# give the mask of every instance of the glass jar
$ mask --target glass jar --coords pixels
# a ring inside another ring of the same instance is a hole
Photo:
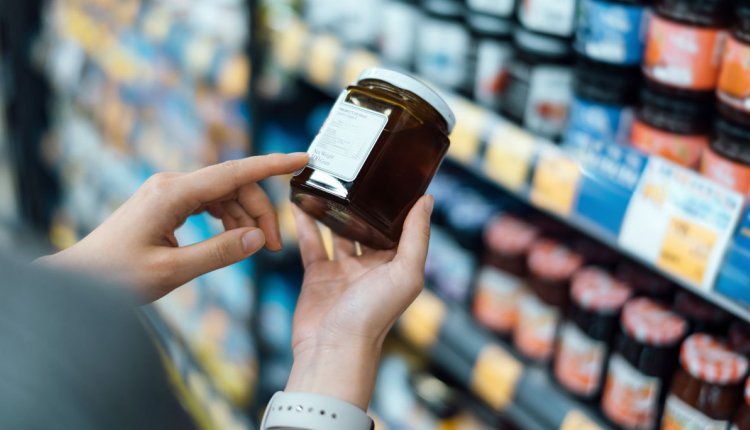
[[[485,230],[485,265],[478,275],[473,304],[473,313],[478,322],[502,337],[509,338],[517,322],[519,305],[523,297],[528,293],[525,287],[525,279],[528,274],[526,259],[528,251],[538,236],[538,229],[509,214],[503,214],[491,221]]]
[[[421,13],[416,0],[386,0],[382,7],[382,14],[378,39],[379,50],[384,63],[395,65],[405,69],[412,69],[416,50],[417,34],[421,19]]]
[[[705,151],[701,163],[701,173],[711,179],[746,196],[750,196],[750,129],[726,118],[718,117],[715,123],[715,132],[709,148]]]
[[[531,293],[523,297],[520,304],[517,324],[513,332],[513,343],[517,350],[525,357],[539,364],[548,364],[552,357],[557,336],[559,323],[568,306],[571,276],[584,264],[582,257],[559,243],[548,239],[538,239],[530,248],[527,259],[530,274],[528,284]]]
[[[374,68],[363,71],[357,82],[342,92],[323,126],[308,150],[310,157],[309,165],[296,174],[291,181],[291,198],[300,208],[329,227],[339,235],[374,248],[386,249],[394,247],[399,239],[406,215],[413,205],[425,191],[449,147],[449,134],[455,123],[452,111],[442,98],[428,86],[411,76],[385,69]]]
[[[468,15],[467,20],[474,40],[475,54],[473,92],[474,99],[481,105],[496,111],[499,107],[500,95],[508,80],[507,64],[512,53],[512,44],[511,44],[513,25],[512,21],[483,14],[473,13]]]
[[[728,347],[711,335],[701,333],[692,335],[683,342],[680,354],[680,366],[674,376],[670,393],[667,398],[661,428],[665,430],[698,428],[703,429],[727,429],[742,398],[743,382],[748,369],[748,360]]]
[[[678,347],[687,330],[687,324],[685,320],[670,311],[663,305],[646,298],[634,298],[625,304],[621,317],[620,332],[615,343],[615,349],[609,361],[606,381],[602,397],[601,408],[604,415],[609,421],[620,428],[630,430],[653,430],[658,423],[662,403],[666,395],[664,388],[668,386],[672,372],[677,360]]]
[[[569,392],[581,400],[587,402],[592,402],[597,400],[603,386],[609,353],[617,331],[621,308],[631,295],[631,290],[623,283],[618,281],[598,267],[588,267],[578,271],[572,279],[571,300],[567,321],[562,325],[554,363],[554,375],[557,381]]]
[[[632,145],[646,153],[660,156],[681,165],[692,168],[697,168],[704,150],[709,146],[711,131],[711,121],[713,114],[712,98],[679,96],[646,84],[641,91],[641,100],[632,126],[630,140]]]
[[[618,265],[616,272],[616,277],[620,280],[624,282],[632,288],[635,296],[643,297],[647,297],[663,303],[668,303],[672,301],[675,291],[674,284],[663,277],[631,261],[625,260]]]
[[[646,51],[643,67],[644,73],[649,79],[662,85],[673,87],[684,91],[711,92],[715,89],[719,76],[725,31],[729,27],[731,2],[727,0],[660,0],[656,2],[655,12],[650,20]]]
[[[717,89],[717,95],[720,102],[719,111],[728,118],[741,123],[750,123],[750,3],[743,1],[739,1],[736,10],[737,22],[726,44]]]
[[[582,0],[579,6],[578,19],[574,45],[577,52],[590,59],[607,63],[626,66],[640,66],[643,58],[646,32],[648,24],[649,6],[652,0]]]
[[[465,9],[461,1],[451,0],[428,0],[423,3],[423,9],[426,15],[418,32],[417,41],[417,50],[415,64],[416,71],[428,81],[443,87],[458,91],[466,91],[470,75],[469,68],[469,56],[471,40],[468,30],[464,24]]]
[[[572,36],[575,23],[577,0],[523,0],[518,9],[518,17],[519,21],[526,29],[549,35],[566,38]]]
[[[730,316],[727,312],[697,296],[680,290],[675,299],[674,310],[688,321],[690,332],[704,332],[717,335],[725,335],[732,316]]]
[[[744,397],[744,401],[740,405],[738,410],[734,417],[732,427],[731,425],[731,430],[750,430],[750,378],[748,378],[745,386]]]
[[[533,33],[517,27],[514,31],[514,40],[515,52],[508,65],[509,80],[501,95],[501,113],[510,119],[522,125],[530,131],[546,138],[555,139],[561,135],[565,128],[572,92],[571,47],[565,40]]]

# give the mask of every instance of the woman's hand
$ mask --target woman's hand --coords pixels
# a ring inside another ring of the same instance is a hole
[[[308,159],[305,153],[291,154],[275,154],[230,161],[189,173],[161,173],[153,176],[100,226],[77,244],[57,254],[38,260],[45,264],[102,275],[133,287],[145,301],[153,301],[200,275],[242,261],[265,246],[270,250],[280,250],[282,246],[276,213],[270,201],[257,182],[271,176],[291,173],[305,166]],[[222,221],[226,231],[201,243],[180,247],[173,232],[191,216],[206,211]]]
[[[428,246],[433,197],[425,196],[420,199],[411,210],[406,220],[397,251],[380,251],[363,248],[361,257],[356,254],[354,243],[338,237],[334,238],[334,260],[328,259],[317,225],[298,208],[294,207],[300,246],[305,272],[304,280],[293,321],[293,342],[294,364],[286,389],[292,392],[313,392],[331,396],[350,402],[366,411],[373,388],[382,344],[391,326],[422,290],[424,283],[424,269]]]

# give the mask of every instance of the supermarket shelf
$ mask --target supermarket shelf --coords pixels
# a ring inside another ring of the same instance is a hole
[[[750,323],[750,307],[714,291],[717,277],[722,277],[722,263],[728,250],[737,255],[735,231],[744,209],[742,196],[709,181],[698,174],[656,157],[648,157],[632,149],[598,142],[583,142],[574,146],[563,148],[533,135],[498,115],[450,92],[441,91],[458,118],[447,160],[475,176],[596,239],[740,318]],[[352,82],[363,69],[381,64],[378,55],[365,50],[347,47],[331,34],[312,34],[301,21],[291,21],[286,27],[278,30],[273,39],[273,54],[279,66],[332,96]],[[750,298],[737,294],[746,303],[750,303]],[[738,251],[750,256],[750,252],[743,248]],[[660,239],[642,240],[646,237]]]
[[[447,304],[431,291],[425,290],[399,321],[397,328],[398,333],[416,348],[428,353],[435,365],[479,399],[496,414],[501,414],[523,428],[534,429],[609,429],[595,410],[577,401],[555,385],[545,370],[525,363],[515,355],[512,348],[496,338],[475,323],[465,310]]]

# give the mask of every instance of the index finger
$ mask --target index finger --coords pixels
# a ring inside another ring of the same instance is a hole
[[[184,191],[188,194],[181,197],[194,199],[201,203],[207,203],[232,194],[245,185],[251,184],[272,176],[292,173],[304,167],[308,161],[307,153],[277,154],[279,153],[228,161],[201,169],[183,176],[192,185]]]

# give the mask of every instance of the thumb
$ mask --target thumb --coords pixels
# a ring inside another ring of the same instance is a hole
[[[224,232],[202,242],[176,249],[178,265],[178,273],[187,281],[209,272],[225,267],[243,260],[260,250],[264,245],[266,241],[263,231],[257,228],[239,228]]]

